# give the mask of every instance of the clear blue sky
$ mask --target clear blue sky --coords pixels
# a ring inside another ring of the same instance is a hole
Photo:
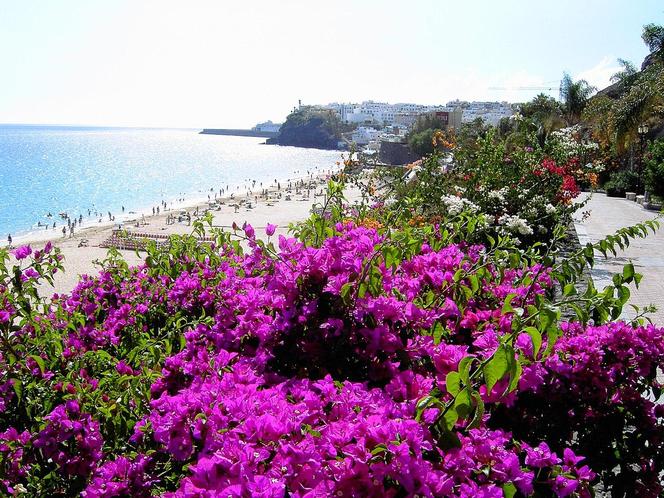
[[[660,0],[474,0],[347,1],[281,0],[236,2],[223,0],[0,0],[0,123],[56,123],[144,126],[221,127],[247,127],[264,120],[281,121],[300,98],[305,103],[372,100],[393,102],[444,103],[452,99],[524,101],[537,92],[489,89],[493,87],[557,86],[564,70],[601,88],[616,69],[616,58],[621,57],[640,64],[647,51],[640,39],[641,26],[649,22],[664,24],[664,3]]]

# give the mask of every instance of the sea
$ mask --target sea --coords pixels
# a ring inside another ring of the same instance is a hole
[[[320,174],[336,169],[341,157],[340,152],[314,149],[265,145],[263,138],[205,135],[194,129],[153,129],[21,125],[0,125],[0,244],[4,243],[8,233],[16,240],[33,238],[41,232],[47,237],[54,236],[53,222],[59,231],[67,222],[60,213],[68,215],[71,219],[83,217],[83,227],[109,222],[109,211],[116,222],[148,214],[163,201],[170,207],[189,206],[212,199],[223,189],[224,196],[234,193],[240,195],[250,189],[256,191],[293,178],[303,178],[311,174]]]

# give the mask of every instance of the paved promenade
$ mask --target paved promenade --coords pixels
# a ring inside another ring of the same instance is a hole
[[[618,250],[616,258],[610,254],[607,259],[597,252],[596,264],[591,274],[597,288],[602,289],[611,282],[612,275],[622,271],[622,266],[631,260],[637,272],[644,275],[638,290],[632,285],[630,302],[640,307],[650,304],[656,305],[658,309],[656,313],[649,315],[655,324],[664,326],[664,219],[662,219],[662,226],[655,235],[651,233],[644,239],[634,239],[625,251]],[[656,212],[645,210],[635,202],[620,198],[611,198],[602,193],[594,193],[586,206],[578,211],[575,216],[575,225],[581,244],[594,243],[623,227],[630,226],[658,216]],[[634,315],[634,310],[627,305],[623,314],[627,317]],[[584,221],[583,214],[586,210],[591,213]]]

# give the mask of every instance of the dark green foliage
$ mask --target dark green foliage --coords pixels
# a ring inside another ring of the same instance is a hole
[[[645,168],[645,184],[649,192],[661,198],[664,198],[664,139],[659,139],[650,144],[647,152],[644,158]]]
[[[651,23],[644,26],[642,34],[642,39],[649,49],[651,53],[654,53],[660,55],[664,49],[664,27],[653,23]]]
[[[610,180],[605,183],[604,187],[607,192],[607,194],[612,195],[624,196],[625,192],[638,192],[642,191],[642,187],[640,184],[639,176],[637,172],[628,170],[624,170],[615,173],[612,175]]]
[[[555,116],[562,119],[562,108],[559,102],[555,99],[542,93],[540,93],[529,102],[522,104],[520,110],[520,114],[525,117],[541,123],[551,116]]]
[[[408,139],[408,144],[412,151],[419,155],[423,156],[431,154],[433,151],[433,143],[432,141],[435,130],[430,128],[417,133],[411,134]]]
[[[620,82],[626,85],[631,85],[637,76],[638,72],[634,64],[622,58],[618,58],[618,62],[623,69],[611,76],[611,82]]]
[[[425,114],[418,117],[407,137],[408,143],[412,151],[422,156],[427,155],[432,153],[434,149],[432,141],[434,133],[438,130],[443,130],[447,128],[446,123],[440,118],[432,114]]]
[[[331,111],[309,106],[304,106],[291,113],[281,127],[278,136],[266,142],[270,144],[329,149],[337,149],[342,132],[346,130],[336,114]]]
[[[564,73],[560,86],[560,96],[568,122],[573,123],[578,122],[590,96],[597,90],[590,85],[585,80],[573,81],[569,74]]]

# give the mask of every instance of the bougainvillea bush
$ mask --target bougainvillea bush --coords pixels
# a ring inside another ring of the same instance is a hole
[[[61,255],[49,246],[37,252],[26,246],[14,250],[15,265],[3,251],[0,280],[0,491],[3,495],[110,497],[435,496],[495,497],[532,496],[592,496],[595,484],[620,482],[627,496],[659,496],[664,435],[661,405],[654,404],[656,368],[664,361],[664,329],[641,323],[608,322],[625,302],[626,284],[639,280],[629,265],[614,281],[613,292],[578,294],[567,284],[561,301],[552,301],[552,286],[569,278],[569,266],[555,266],[549,253],[518,251],[508,237],[487,245],[472,244],[479,217],[465,211],[448,223],[380,230],[320,217],[322,238],[284,238],[265,245],[248,225],[240,232],[247,251],[227,233],[216,233],[216,244],[199,246],[195,237],[173,237],[168,251],[150,247],[144,264],[131,268],[112,252],[98,275],[84,278],[70,294],[43,299],[36,290],[62,268]],[[583,320],[560,321],[562,306],[575,306]]]
[[[602,167],[592,160],[596,148],[568,130],[553,135],[542,146],[534,135],[530,136],[527,145],[515,147],[491,130],[478,139],[474,147],[451,146],[447,159],[437,152],[425,158],[417,167],[417,175],[400,176],[400,171],[379,169],[380,183],[389,183],[389,189],[394,191],[393,200],[398,204],[402,216],[417,220],[445,219],[467,209],[483,215],[493,235],[509,236],[522,247],[527,247],[536,242],[547,242],[554,238],[557,225],[567,223],[579,206],[576,200],[582,186],[597,186],[597,173]]]

